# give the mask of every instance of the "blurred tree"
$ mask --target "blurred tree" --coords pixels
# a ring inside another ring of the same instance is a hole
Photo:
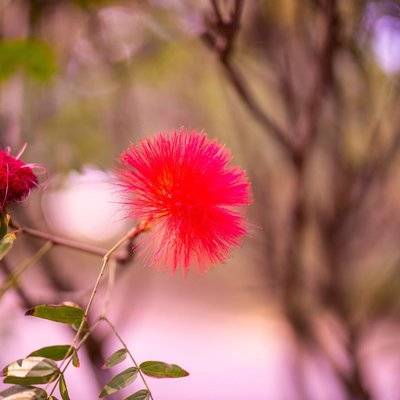
[[[137,132],[147,132],[185,125],[206,127],[237,147],[248,166],[254,189],[253,221],[262,229],[254,235],[255,267],[264,279],[270,300],[288,321],[295,336],[298,355],[293,375],[299,399],[310,399],[304,379],[304,355],[317,354],[328,362],[347,399],[379,399],[362,355],[375,324],[388,320],[399,332],[399,265],[400,213],[398,191],[400,134],[398,106],[399,94],[397,60],[400,53],[400,6],[398,1],[296,0],[247,2],[242,0],[178,1],[68,1],[32,0],[26,1],[0,2],[0,139],[2,145],[21,145],[26,139],[32,143],[32,153],[58,172],[92,163],[108,166],[121,147]],[[102,341],[89,343],[92,363],[101,352]],[[31,78],[41,81],[53,77],[46,87],[31,82]],[[19,294],[25,305],[29,300],[19,287]],[[59,289],[56,276],[52,278],[55,292]],[[383,52],[392,67],[381,62]],[[10,270],[8,263],[2,266],[7,274]]]

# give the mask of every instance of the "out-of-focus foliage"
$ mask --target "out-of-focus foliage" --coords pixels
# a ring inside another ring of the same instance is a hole
[[[32,40],[24,39],[18,40],[9,39],[0,41],[0,82],[8,79],[14,74],[18,72],[23,72],[27,77],[40,82],[44,82],[53,77],[56,71],[56,65],[55,54],[49,45],[42,41],[38,40]]]
[[[109,5],[118,1],[114,0],[71,0],[73,3],[83,8],[83,9],[87,9],[90,10],[94,8],[92,7],[99,7]]]
[[[107,106],[96,99],[88,99],[78,103],[66,104],[64,108],[47,121],[47,123],[41,129],[46,142],[46,148],[53,149],[53,157],[51,157],[54,167],[61,171],[67,171],[71,169],[80,169],[83,164],[109,166],[113,160],[109,150],[113,148],[113,143],[104,130],[104,117],[107,112]],[[56,151],[62,148],[65,150],[60,154]]]

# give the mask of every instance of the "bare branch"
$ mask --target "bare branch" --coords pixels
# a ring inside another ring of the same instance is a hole
[[[54,245],[58,245],[98,256],[103,257],[107,252],[107,250],[97,246],[86,244],[76,241],[64,238],[54,235],[50,233],[40,231],[32,228],[20,226],[13,222],[9,225],[16,229],[17,233],[20,232],[30,236],[45,240],[50,242]],[[120,258],[124,262],[126,257],[127,256],[115,255],[113,256],[118,262]]]
[[[221,13],[217,0],[210,0],[211,5],[213,9],[215,15],[218,21],[219,22],[223,22],[222,14]]]
[[[215,0],[211,0],[211,4],[213,8],[216,22],[208,22],[208,29],[201,37],[203,41],[210,49],[216,53],[227,79],[231,84],[240,99],[255,119],[262,127],[270,132],[275,140],[283,147],[294,161],[297,157],[296,150],[294,146],[289,139],[287,134],[262,108],[255,99],[248,86],[245,80],[235,66],[232,64],[231,59],[236,38],[239,32],[241,15],[242,15],[244,2],[243,0],[235,0],[233,6],[229,21],[223,21],[218,4]]]
[[[332,86],[334,78],[333,72],[334,58],[338,45],[338,37],[340,28],[339,23],[339,17],[337,7],[336,0],[327,0],[324,9],[324,15],[326,23],[324,39],[317,57],[317,68],[313,86],[310,91],[310,95],[303,113],[304,117],[301,130],[303,142],[302,147],[304,152],[308,149],[314,140],[316,136],[319,121],[324,97],[327,89]]]
[[[235,67],[230,62],[224,62],[222,65],[224,69],[226,77],[231,83],[237,94],[256,120],[265,128],[273,134],[274,139],[282,145],[290,153],[294,152],[293,146],[287,137],[285,132],[275,123],[269,115],[264,112],[251,94],[243,78]]]

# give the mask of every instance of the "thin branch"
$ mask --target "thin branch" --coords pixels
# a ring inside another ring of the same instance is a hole
[[[111,257],[120,247],[128,241],[133,239],[143,232],[147,229],[147,221],[138,224],[130,230],[111,247],[106,253],[103,258],[102,264],[98,275],[85,310],[84,315],[81,322],[77,332],[69,349],[61,363],[59,369],[61,370],[61,374],[63,374],[67,368],[70,363],[66,360],[72,355],[73,349],[77,343],[85,325],[87,318],[92,306],[100,284],[102,278],[103,278],[106,268]],[[56,381],[54,385],[49,394],[48,399],[53,394],[57,386],[60,376]]]
[[[73,282],[65,277],[61,272],[58,264],[57,255],[51,252],[42,258],[40,267],[45,278],[48,282],[55,290],[55,292],[61,294],[61,292],[70,292],[75,290]],[[11,225],[12,223],[18,221],[18,225],[27,226],[32,226],[32,221],[30,213],[27,208],[18,208],[15,210],[17,214],[10,221]],[[20,234],[27,248],[33,253],[37,251],[41,244],[39,243],[44,239],[32,240],[32,236],[21,233]]]
[[[305,197],[304,188],[306,184],[307,174],[307,158],[312,150],[314,142],[317,138],[318,129],[318,124],[320,120],[323,107],[323,97],[327,89],[331,86],[334,79],[333,67],[334,59],[338,45],[339,23],[339,18],[336,0],[327,0],[327,4],[324,10],[325,30],[323,41],[318,53],[318,62],[312,87],[309,93],[305,109],[301,114],[304,117],[299,119],[301,124],[300,130],[303,141],[296,162],[296,186],[295,190],[296,198],[293,209],[292,244],[289,257],[290,258],[284,284],[284,293],[285,301],[289,308],[297,304],[297,296],[296,289],[302,285],[300,281],[302,268],[302,256],[303,242],[307,225],[307,200]],[[294,319],[299,317],[299,312],[295,309],[293,315]],[[290,310],[288,314],[293,314]]]
[[[297,102],[296,94],[293,81],[292,70],[292,64],[288,53],[288,49],[290,45],[289,39],[287,39],[283,48],[282,53],[282,62],[275,71],[279,78],[280,85],[283,97],[284,105],[285,105],[289,128],[293,137],[296,137],[297,129],[298,131],[297,123],[299,115],[299,106]]]
[[[102,319],[98,318],[93,324],[89,330],[87,331],[78,344],[76,348],[77,352],[79,350],[89,337],[100,323]],[[71,359],[72,361],[72,358]]]
[[[10,226],[16,229],[17,233],[20,232],[30,236],[45,240],[50,242],[54,245],[57,245],[73,249],[79,251],[98,256],[103,257],[107,254],[107,250],[103,248],[93,245],[83,243],[65,238],[54,235],[50,233],[45,232],[35,229],[18,225],[11,221]],[[126,256],[116,255],[112,256],[118,261],[125,261]]]
[[[115,327],[110,321],[107,317],[103,316],[101,319],[105,321],[109,326],[113,332],[127,352],[132,361],[134,365],[138,370],[138,372],[145,386],[149,393],[150,399],[154,400],[154,398],[143,374],[140,369],[139,365],[136,361],[131,352],[122,338],[117,331]]]
[[[235,0],[233,4],[233,10],[228,21],[224,21],[221,16],[220,10],[216,1],[210,0],[214,13],[214,21],[208,21],[208,30],[202,34],[201,38],[206,45],[218,55],[218,59],[224,71],[226,78],[231,84],[237,95],[255,119],[262,127],[270,132],[275,140],[287,151],[294,161],[296,157],[296,150],[287,134],[263,109],[255,99],[246,82],[236,67],[232,64],[231,59],[235,42],[239,32],[241,15],[243,11],[244,0]]]
[[[237,21],[237,22],[240,21],[240,17],[242,13],[244,4],[244,0],[235,0],[235,2],[232,14],[232,20]]]
[[[48,241],[29,259],[23,261],[9,277],[4,283],[0,289],[0,300],[7,290],[14,286],[17,282],[20,276],[30,267],[38,262],[53,246],[52,242]]]
[[[250,91],[244,79],[234,65],[229,62],[224,62],[222,64],[225,75],[228,80],[229,81],[239,97],[252,115],[263,127],[273,134],[273,138],[290,154],[294,156],[296,152],[292,143],[288,138],[284,130],[278,126],[274,120],[264,111],[256,101]]]
[[[324,15],[326,22],[324,39],[320,50],[318,54],[317,63],[317,71],[306,107],[303,113],[304,117],[303,138],[304,142],[302,146],[305,152],[310,148],[317,135],[318,121],[319,123],[325,92],[331,87],[334,80],[334,70],[333,72],[334,60],[339,43],[340,21],[338,11],[337,0],[327,0],[324,10]]]
[[[108,310],[112,292],[115,282],[116,274],[117,262],[116,264],[115,260],[111,260],[108,272],[108,279],[106,292],[104,302],[102,314],[103,316],[107,315]]]
[[[16,292],[23,304],[23,307],[27,309],[31,308],[33,305],[33,303],[29,298],[27,294],[19,284],[18,282],[14,282],[14,288]],[[8,263],[4,258],[0,263],[0,268],[3,272],[7,280],[8,279],[13,275],[13,272]]]
[[[221,12],[217,0],[210,0],[211,5],[213,9],[213,10],[218,22],[223,22],[223,20]]]
[[[91,328],[87,331],[80,341],[76,344],[76,352],[78,352],[83,345],[91,336],[93,332],[97,327],[101,321],[100,317],[94,323]],[[65,371],[71,363],[73,359],[73,357],[69,357],[69,358],[66,363],[64,368],[60,373],[59,377],[56,382],[50,394],[48,395],[47,400],[51,400],[53,398],[52,394],[57,386],[61,376],[63,376]],[[63,361],[67,360],[66,359],[65,357]],[[58,369],[61,369],[61,365],[60,368]]]

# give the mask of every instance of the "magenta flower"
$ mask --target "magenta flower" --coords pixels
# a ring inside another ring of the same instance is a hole
[[[0,150],[0,212],[3,211],[6,205],[11,202],[15,202],[23,200],[28,195],[32,188],[36,187],[38,184],[38,180],[32,169],[32,165],[25,163],[18,158],[11,155],[9,151]]]
[[[239,206],[249,204],[249,183],[243,170],[228,165],[232,158],[230,152],[215,140],[209,140],[205,134],[182,129],[171,133],[161,133],[152,138],[142,140],[139,144],[130,146],[120,157],[120,167],[117,172],[118,180],[129,216],[142,221],[149,221],[150,231],[145,237],[144,249],[150,256],[150,262],[155,265],[168,266],[175,270],[180,266],[186,270],[193,264],[202,268],[225,260],[232,248],[238,246],[246,231],[246,225]]]

